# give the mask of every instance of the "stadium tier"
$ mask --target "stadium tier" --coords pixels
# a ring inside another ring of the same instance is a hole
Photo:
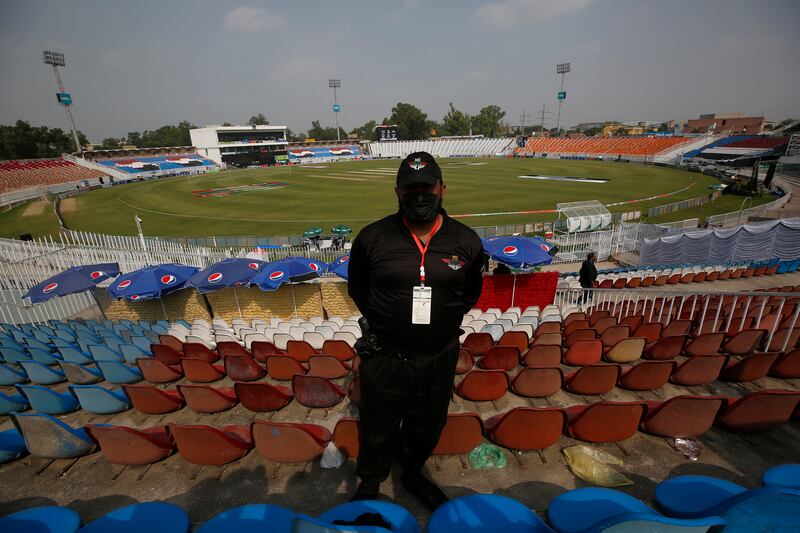
[[[99,178],[105,175],[100,171],[84,167],[63,159],[42,159],[38,160],[10,161],[0,162],[0,193],[18,189],[59,184]]]
[[[771,149],[788,143],[789,139],[788,137],[764,137],[761,136],[757,137],[746,138],[729,143],[726,146],[734,148],[744,148],[767,149]]]
[[[425,151],[436,157],[472,157],[506,155],[510,150],[510,146],[515,143],[515,139],[501,138],[476,138],[472,139],[441,139],[422,141],[386,141],[369,143],[369,149],[373,157],[382,158],[403,158],[412,152]]]
[[[188,169],[194,167],[210,167],[216,165],[213,161],[195,154],[172,154],[172,155],[148,157],[130,157],[117,159],[101,160],[97,161],[98,164],[112,168],[119,171],[134,174],[144,172],[150,172],[180,169]]]
[[[313,161],[318,162],[347,159],[356,159],[362,156],[361,148],[356,145],[347,145],[345,146],[334,146],[289,148],[288,153],[289,161],[293,163]]]
[[[691,138],[678,136],[634,137],[614,136],[616,137],[562,138],[528,138],[525,147],[519,148],[514,152],[520,155],[532,154],[546,154],[550,155],[565,154],[582,154],[634,156],[654,156],[666,150],[670,150],[683,143],[689,142]]]

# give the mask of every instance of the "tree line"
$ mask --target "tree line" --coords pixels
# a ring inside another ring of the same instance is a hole
[[[450,102],[448,111],[440,122],[432,119],[418,107],[409,103],[399,102],[391,110],[390,116],[384,118],[381,123],[396,125],[399,140],[417,140],[443,136],[483,135],[487,137],[503,136],[508,127],[503,121],[506,114],[498,105],[486,105],[474,116],[458,109]],[[18,120],[14,125],[0,125],[0,159],[22,159],[56,157],[64,153],[74,152],[75,148],[70,132],[57,128],[49,128],[45,126],[32,126],[26,121]],[[141,148],[177,146],[191,146],[189,130],[198,127],[186,120],[174,125],[165,125],[153,130],[128,132],[124,137],[110,137],[95,145],[95,149],[118,149],[124,146],[133,146]],[[290,141],[302,141],[307,138],[318,140],[337,140],[337,127],[323,126],[319,120],[313,120],[308,131],[295,133],[290,128],[287,132]],[[371,120],[360,126],[352,129],[349,133],[363,140],[377,140],[376,131],[377,121]],[[263,113],[251,116],[247,125],[269,125],[269,121]],[[79,131],[79,141],[83,147],[89,143],[87,137]],[[349,132],[340,127],[338,133],[339,138],[346,139]]]

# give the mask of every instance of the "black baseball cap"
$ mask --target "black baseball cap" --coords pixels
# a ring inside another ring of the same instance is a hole
[[[421,183],[433,186],[438,181],[442,181],[442,173],[440,168],[431,154],[422,151],[409,154],[402,162],[398,170],[396,185],[399,187],[404,187],[416,183]]]

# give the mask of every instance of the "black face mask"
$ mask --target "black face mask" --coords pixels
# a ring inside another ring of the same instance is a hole
[[[442,204],[442,199],[439,195],[428,192],[410,192],[402,196],[400,202],[400,206],[404,216],[409,222],[419,224],[427,224],[434,221]]]

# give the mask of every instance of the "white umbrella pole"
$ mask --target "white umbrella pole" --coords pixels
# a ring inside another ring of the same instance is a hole
[[[240,318],[244,318],[243,317],[238,297],[238,294],[236,290],[236,288],[234,285],[233,290],[235,299]]]
[[[293,304],[294,308],[295,318],[298,317],[295,295],[294,286],[294,284],[290,283]]]
[[[163,299],[163,297],[159,297],[159,300],[161,304],[164,315],[166,320],[169,320],[166,309]]]
[[[512,289],[511,302],[511,307],[514,307],[515,294],[515,290],[516,280],[517,275],[515,272],[513,275]]]

